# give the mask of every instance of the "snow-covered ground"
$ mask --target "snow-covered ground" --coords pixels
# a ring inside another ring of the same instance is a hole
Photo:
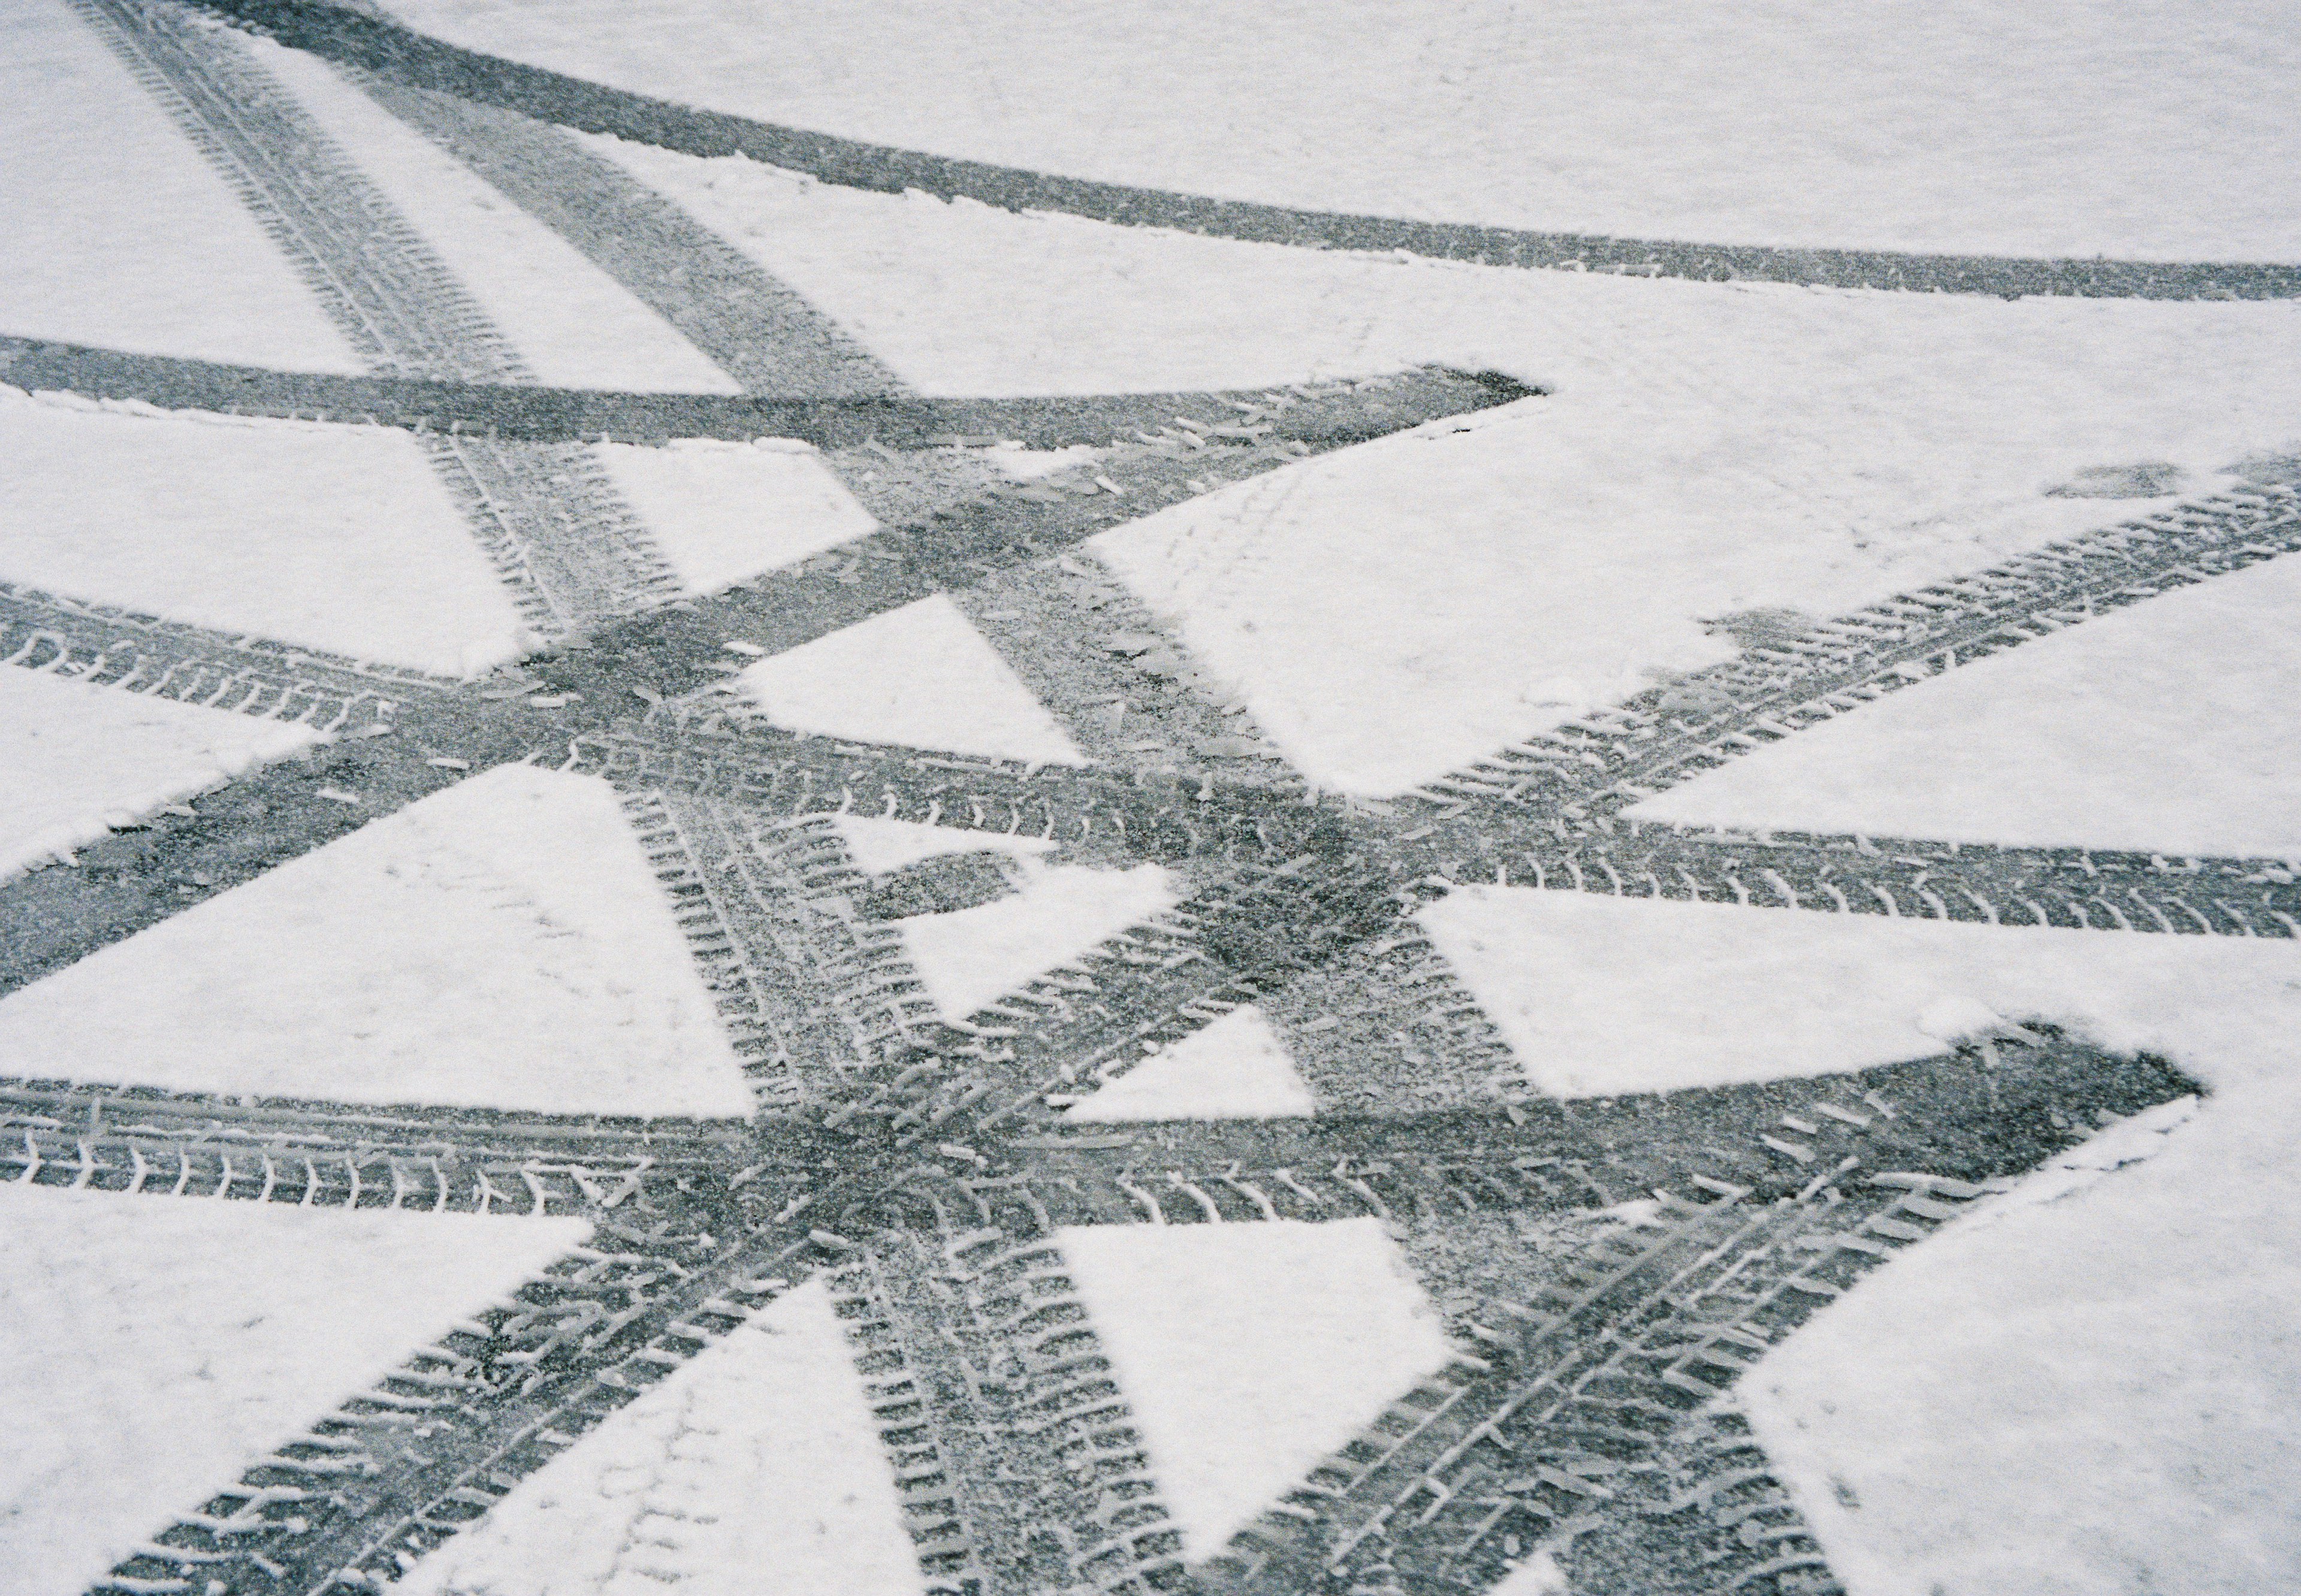
[[[1505,370],[1549,390],[1501,412],[1308,461],[1104,534],[1093,547],[1316,785],[1392,794],[1569,715],[1731,655],[1717,620],[1757,608],[1827,614],[2222,486],[2240,456],[2301,447],[2301,316],[2291,303],[2019,302],[1597,278],[1293,251],[853,190],[587,138],[791,285],[929,393],[1057,393],[1266,384],[1438,363]],[[397,14],[457,40],[664,95],[848,134],[1084,175],[1383,213],[1717,240],[2199,257],[2299,256],[2293,31],[2272,6],[1686,6],[1140,8],[867,4],[784,15],[705,0],[399,0]],[[2217,1596],[2301,1581],[2289,1501],[2300,1473],[2300,943],[1970,926],[1471,888],[1425,911],[1424,927],[1547,1095],[1579,1097],[1806,1075],[1934,1052],[1979,1015],[2050,1019],[2113,1049],[2162,1051],[2207,1087],[1895,1262],[1766,1360],[1742,1391],[1853,1596]],[[604,783],[521,767],[478,777],[0,1000],[0,1074],[381,1102],[737,1116],[749,1098],[664,895]],[[572,1224],[150,1202],[34,1189],[0,1191],[0,1395],[20,1437],[0,1466],[0,1596],[66,1596],[176,1507],[581,1234]],[[1915,688],[1670,791],[1644,812],[1682,821],[2184,851],[2300,853],[2301,579],[2278,564],[2139,606]],[[411,439],[384,430],[153,415],[0,389],[0,579],[371,658],[462,674],[526,648],[514,608]],[[412,1580],[435,1596],[748,1592],[765,1568],[794,1590],[909,1596],[920,1589],[878,1441],[825,1296],[788,1296],[558,1458]],[[1194,1556],[1221,1539],[1444,1355],[1441,1321],[1378,1224],[1067,1232],[1063,1244]],[[68,6],[26,0],[0,26],[0,330],[313,371],[357,367],[282,255]],[[545,380],[725,392],[732,385],[649,309],[314,61],[251,46],[413,221]],[[58,681],[0,672],[0,871],[302,745],[300,732]],[[791,729],[1056,765],[1085,756],[953,604],[936,597],[748,668],[738,686],[761,716]],[[1174,874],[1052,863],[1043,843],[846,817],[840,828],[866,873],[986,847],[1011,855],[1011,896],[900,923],[912,965],[945,1014],[961,1015],[1175,901]],[[702,443],[595,453],[689,586],[706,592],[866,531],[870,519],[810,449]],[[1074,1121],[1302,1115],[1313,1107],[1275,1028],[1247,1007],[1081,1097]],[[2155,497],[2070,497],[2124,475]]]
[[[10,1266],[0,1274],[0,1400],[10,1417],[10,1444],[0,1454],[0,1593],[47,1596],[81,1591],[162,1525],[164,1512],[189,1510],[272,1448],[586,1237],[585,1222],[378,1211],[310,1211],[256,1203],[123,1200],[100,1193],[0,1186],[0,1235],[5,1235]]]
[[[44,673],[0,670],[0,876],[101,837],[111,828],[141,822],[156,809],[223,783],[254,766],[312,746],[317,737],[309,728],[166,700],[117,692]]]
[[[1069,175],[1288,205],[1491,225],[1758,244],[2161,258],[2291,259],[2301,248],[2289,173],[2301,160],[2301,125],[2286,89],[2301,63],[2288,15],[2273,2],[2049,0],[2011,14],[1981,0],[1836,6],[1819,0],[1574,3],[1531,8],[1495,0],[1402,8],[1370,0],[1277,0],[1246,12],[1218,0],[1158,7],[1012,0],[959,11],[912,0],[779,12],[770,29],[743,0],[673,0],[640,10],[598,0],[395,0],[394,15],[457,43],[671,99],[856,138]]]
[[[605,781],[508,765],[463,782],[0,999],[0,1074],[364,1102],[482,1105],[571,1113],[749,1115],[749,1093],[665,897]]]

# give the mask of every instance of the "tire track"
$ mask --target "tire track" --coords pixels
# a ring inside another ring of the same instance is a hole
[[[1900,1247],[1924,1239],[1974,1199],[2084,1136],[2078,1124],[2107,1122],[2181,1095],[2188,1084],[2163,1065],[2047,1041],[1992,1066],[1972,1058],[1962,1093],[1899,1100],[1822,1090],[1762,1135],[1741,1161],[1769,1160],[1778,1172],[1770,1193],[1707,1173],[1657,1189],[1647,1217],[1604,1235],[1574,1274],[1524,1303],[1498,1298],[1483,1305],[1455,1363],[1398,1401],[1197,1573],[1211,1589],[1243,1592],[1482,1591],[1537,1546],[1573,1546],[1594,1503],[1650,1492],[1649,1480],[1694,1460],[1697,1440],[1683,1429],[1761,1353]],[[1777,1520],[1729,1548],[1736,1566],[1703,1578],[1787,1592],[1812,1559],[1795,1547],[1803,1525]],[[1595,1580],[1593,1591],[1653,1590],[1650,1566],[1627,1581]],[[1711,1500],[1725,1483],[1714,1475],[1708,1490],[1676,1508]]]
[[[2034,294],[2169,299],[2290,297],[2301,293],[2301,268],[2290,264],[2047,259],[1716,245],[1407,221],[1220,199],[1072,178],[905,150],[689,107],[462,48],[323,0],[210,0],[207,10],[284,43],[402,84],[522,113],[536,120],[707,157],[738,154],[833,184],[890,193],[916,188],[946,199],[964,197],[1010,211],[1053,211],[1101,221],[1308,247],[1393,252],[1512,268],[1559,268],[1639,275],[2015,297]]]
[[[1008,397],[951,397],[896,392],[841,397],[630,392],[409,376],[298,372],[144,354],[0,334],[0,379],[27,391],[63,393],[174,410],[264,416],[529,441],[655,444],[693,439],[740,441],[787,438],[835,451],[877,442],[899,450],[957,447],[988,440],[1012,441],[1034,449],[1114,446],[1174,424],[1179,414],[1207,430],[1271,396],[1271,389]]]
[[[389,374],[500,383],[531,380],[519,356],[431,249],[303,109],[229,33],[194,24],[181,10],[149,0],[74,0],[74,5],[236,190],[364,359]],[[425,440],[431,465],[471,523],[530,625],[548,635],[582,634],[604,620],[676,599],[682,589],[665,558],[580,447],[452,437]]]

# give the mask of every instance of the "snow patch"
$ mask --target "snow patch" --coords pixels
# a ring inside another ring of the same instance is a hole
[[[1317,1225],[1294,1222],[1065,1229],[1059,1235],[1071,1277],[1116,1367],[1191,1559],[1208,1558],[1252,1517],[1451,1355],[1440,1321],[1379,1221],[1361,1218]]]
[[[0,1457],[0,1596],[61,1596],[88,1588],[132,1548],[234,1481],[248,1464],[350,1395],[585,1239],[590,1226],[576,1219],[515,1219],[123,1196],[10,1184],[0,1188],[0,1233],[6,1235],[10,1266],[0,1276],[0,1400],[14,1429]]]
[[[1954,1031],[1982,1013],[2055,1021],[2117,1050],[2158,1051],[2208,1082],[2232,1083],[2301,1060],[2301,942],[1972,924],[1486,887],[1457,890],[1421,913],[1429,936],[1510,1044],[1540,1091],[1569,1099],[1822,1074],[1938,1053],[1947,1040],[1926,1022]]]
[[[895,1483],[826,1290],[811,1283],[781,1299],[666,1377],[518,1485],[483,1520],[427,1558],[402,1583],[410,1596],[543,1596],[579,1589],[596,1596],[656,1596],[673,1584],[687,1596],[753,1596],[769,1569],[774,1590],[844,1596],[920,1596],[925,1588],[897,1503]]]
[[[99,38],[57,0],[24,0],[0,12],[0,329],[16,334],[178,356],[347,374],[364,366],[292,267],[222,180]]]
[[[741,386],[588,258],[463,164],[356,89],[319,57],[257,38],[247,46],[321,128],[353,155],[360,171],[402,215],[506,337],[540,381],[557,386],[648,391],[737,393]]]
[[[737,690],[776,723],[799,731],[1047,764],[1084,765],[1088,761],[1050,714],[946,595],[936,594],[833,632],[749,666],[736,680]]]
[[[2000,843],[2301,857],[2301,656],[2292,643],[2301,615],[2301,560],[2288,557],[2165,594],[1918,684],[1644,801],[1631,814],[1682,823],[1777,827]]]
[[[552,1111],[746,1116],[751,1106],[746,1086],[664,896],[604,781],[507,765],[447,790],[0,999],[0,1055],[8,1072],[180,1089],[376,1102],[473,1105]]]
[[[1303,1116],[1314,1114],[1317,1105],[1277,1034],[1255,1005],[1235,1009],[1178,1041],[1164,1044],[1133,1067],[1067,1109],[1067,1117],[1082,1122],[1108,1123],[1164,1120]]]
[[[595,447],[596,456],[691,592],[711,593],[870,533],[877,525],[812,448],[774,440],[745,444],[683,439],[661,447],[613,445]]]
[[[945,1017],[959,1020],[1033,979],[1090,951],[1100,942],[1173,907],[1178,900],[1175,876],[1150,863],[1123,872],[1042,864],[1026,859],[1021,864],[1019,890],[1009,897],[966,909],[908,917],[898,922],[919,980]]]
[[[526,639],[515,609],[411,436],[397,430],[130,413],[120,408],[43,402],[0,387],[0,577],[83,599],[127,606],[171,619],[446,674],[473,673],[513,656]]]
[[[0,876],[48,855],[78,848],[159,808],[213,788],[254,767],[314,745],[318,736],[307,727],[112,689],[43,673],[0,669]]]

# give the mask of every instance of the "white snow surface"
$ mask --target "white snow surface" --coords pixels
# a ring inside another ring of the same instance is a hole
[[[1121,871],[1025,861],[1017,892],[995,901],[949,913],[909,916],[898,922],[918,979],[946,1018],[961,1019],[1036,977],[1084,955],[1100,942],[1173,907],[1179,899],[1174,874],[1152,863]]]
[[[308,727],[102,688],[44,673],[0,669],[0,877],[34,860],[77,848],[104,836],[111,827],[142,820],[160,806],[206,790],[261,764],[288,756],[319,740]]]
[[[1400,8],[1368,0],[1273,0],[1246,18],[1215,0],[1158,7],[1007,0],[962,12],[910,0],[777,13],[772,29],[743,0],[680,0],[639,12],[603,0],[395,0],[396,15],[456,42],[671,99],[866,139],[1081,177],[1309,207],[1506,226],[1724,242],[2012,254],[2292,260],[2301,254],[2289,174],[2301,162],[2301,125],[2284,88],[2301,71],[2301,48],[2276,4],[2046,0],[2012,17],[1981,0],[1832,7],[1820,0],[1572,3],[1531,9],[1495,0]]]
[[[1380,1222],[1364,1217],[1322,1224],[1294,1223],[1067,1228],[1058,1233],[1072,1279],[1109,1355],[1150,1451],[1166,1503],[1182,1532],[1186,1558],[1203,1558],[1415,1383],[1446,1363],[1451,1352],[1436,1314]]]
[[[980,830],[941,826],[848,813],[827,817],[846,843],[853,864],[866,874],[879,874],[933,857],[957,853],[994,851],[1022,859],[1036,859],[1056,846],[1050,840]]]
[[[1082,1123],[1120,1123],[1163,1120],[1305,1116],[1315,1112],[1316,1103],[1280,1038],[1256,1006],[1246,1004],[1175,1042],[1167,1043],[1066,1110],[1067,1117]]]
[[[2301,1344],[2293,1308],[2301,1296],[2301,1228],[2292,1199],[2291,1149],[2301,1136],[2301,1064],[2288,981],[2263,1004],[2285,1028],[2257,1060],[2276,1072],[2223,1092],[2190,1117],[2161,1112],[2099,1139],[2006,1201],[1902,1256],[1761,1361],[1739,1384],[1760,1438],[1796,1492],[1851,1596],[1981,1596],[2014,1590],[2046,1596],[2239,1596],[2291,1586],[2301,1571],[2301,1523],[2292,1513],[2291,1483],[2301,1469]]]
[[[2063,1024],[2113,1049],[2157,1050],[2212,1082],[2247,1078],[2283,1049],[2280,1032],[2301,1035],[2301,942],[2012,926],[1767,909],[1516,888],[1458,889],[1421,913],[1428,935],[1513,1047],[1537,1089],[1558,1097],[1595,1097],[1824,1074],[1934,1054],[1945,1045],[1921,1024],[1944,999],[1969,1000],[2012,1020],[2037,1017]]]
[[[1088,761],[1055,720],[947,595],[936,593],[760,661],[735,678],[735,691],[780,726],[804,732],[1048,764],[1084,765]]]
[[[475,1105],[551,1111],[745,1116],[752,1107],[743,1079],[661,890],[604,781],[507,765],[451,788],[0,999],[0,1056],[5,1073],[195,1090],[372,1102]]]
[[[10,1266],[0,1276],[0,1402],[12,1420],[11,1443],[0,1456],[0,1596],[75,1596],[176,1514],[192,1511],[261,1455],[584,1239],[590,1227],[574,1219],[507,1219],[379,1210],[302,1210],[285,1205],[139,1198],[13,1185],[0,1188],[0,1233],[6,1236]]]
[[[291,266],[219,176],[97,37],[59,0],[21,0],[0,19],[0,331],[171,355],[348,373],[363,367]]]
[[[1949,673],[1709,773],[1635,806],[1631,814],[1684,823],[1786,828],[1987,842],[2301,857],[2301,658],[2290,643],[2301,617],[2301,563],[2288,558],[2185,589]]]
[[[520,354],[537,380],[556,386],[614,389],[735,393],[741,386],[689,343],[682,335],[565,241],[424,136],[403,123],[316,57],[257,38],[248,46],[331,137],[356,154],[358,168],[412,226]]]
[[[0,387],[0,577],[86,600],[116,604],[183,622],[449,675],[476,673],[515,655],[526,638],[515,608],[411,435],[395,430],[130,411],[36,398]]]
[[[781,1299],[656,1385],[522,1483],[482,1520],[421,1565],[402,1584],[411,1596],[653,1596],[671,1586],[688,1596],[749,1596],[764,1588],[797,1596],[919,1596],[925,1586],[901,1520],[892,1475],[827,1291],[812,1283]]]
[[[592,452],[690,591],[708,594],[872,532],[877,525],[816,453],[804,446],[771,439],[744,444],[689,439],[659,447],[595,445]]]

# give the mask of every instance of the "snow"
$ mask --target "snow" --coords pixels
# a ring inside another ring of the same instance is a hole
[[[640,390],[736,393],[739,386],[665,322],[566,242],[454,158],[377,104],[315,57],[259,39],[249,46],[262,64],[283,82],[323,130],[357,155],[358,168],[415,230],[511,343],[540,381],[555,386]]]
[[[548,1111],[742,1116],[751,1108],[745,1084],[663,894],[604,781],[507,765],[451,788],[0,999],[0,1054],[13,1072],[99,1082],[369,1102],[481,1105]]]
[[[2012,844],[2092,846],[2170,853],[2301,856],[2301,741],[2295,737],[2301,664],[2290,644],[2301,610],[2301,561],[2286,558],[2159,597],[1918,685],[1642,803],[1632,814],[1684,823],[1778,827]]]
[[[12,468],[0,478],[0,577],[82,599],[121,605],[180,621],[447,674],[476,672],[515,655],[525,638],[515,608],[410,435],[389,429],[153,414],[38,399],[0,387],[0,451]]]
[[[736,691],[778,725],[805,732],[1049,764],[1083,765],[1088,762],[1050,714],[947,596],[937,593],[758,662],[735,678]]]
[[[872,532],[877,525],[812,448],[774,439],[744,444],[685,439],[661,447],[595,446],[593,454],[690,591],[708,594]]]
[[[2294,1202],[2290,1150],[2301,1135],[2301,1080],[2287,1015],[2279,1075],[2212,1100],[2188,1123],[2142,1131],[2156,1152],[2123,1135],[2126,1166],[2091,1180],[2045,1175],[2062,1194],[1979,1216],[1902,1256],[1761,1363],[1741,1386],[1760,1438],[1802,1500],[1836,1571],[1853,1596],[1979,1596],[2014,1590],[2046,1596],[2238,1596],[2290,1586],[2301,1570],[2301,1522],[2293,1516],[2291,1485],[2301,1466],[2301,1349],[2293,1308],[2301,1293],[2301,1228]]]
[[[1010,897],[950,913],[910,916],[898,922],[918,980],[946,1018],[963,1019],[1005,993],[1086,953],[1108,938],[1148,920],[1178,902],[1176,878],[1159,865],[1145,864],[1122,872],[1023,861],[1019,890]]]
[[[1280,1223],[1066,1229],[1059,1233],[1070,1274],[1119,1377],[1190,1559],[1211,1556],[1242,1526],[1451,1355],[1439,1319],[1379,1222],[1366,1217],[1323,1224]]]
[[[291,267],[229,188],[102,42],[59,0],[25,0],[0,13],[0,331],[164,355],[349,373],[362,369],[357,358]]]
[[[657,1596],[669,1585],[690,1596],[749,1596],[770,1569],[771,1589],[801,1596],[916,1596],[925,1589],[897,1505],[894,1483],[826,1290],[813,1283],[785,1296],[668,1376],[519,1485],[480,1523],[420,1565],[401,1584],[410,1596]]]
[[[288,1206],[138,1198],[12,1185],[0,1190],[0,1230],[8,1236],[9,1268],[0,1277],[0,1403],[11,1416],[10,1445],[0,1452],[0,1592],[7,1596],[74,1596],[175,1512],[191,1511],[254,1460],[452,1325],[498,1299],[588,1234],[584,1222],[378,1211],[300,1210]]]
[[[43,673],[0,669],[0,876],[13,873],[32,861],[98,840],[113,824],[128,824],[255,767],[311,746],[319,740],[309,728],[97,687]]]
[[[610,0],[398,0],[395,15],[459,43],[674,100],[870,140],[1086,178],[1325,209],[1648,238],[2010,254],[2292,260],[2301,250],[2288,174],[2301,162],[2301,126],[2284,91],[2301,66],[2286,13],[2275,4],[2051,0],[2011,17],[1984,0],[1865,5],[1585,1],[1532,9],[1493,0],[1402,9],[1370,0],[1284,0],[1257,7],[1250,27],[1216,0],[1157,8],[1011,0],[960,12],[911,0],[782,13],[769,29],[742,0],[679,0],[635,13]]]
[[[2053,1020],[2113,1049],[2160,1051],[2211,1083],[2244,1082],[2288,1051],[2285,1035],[2301,1036],[2301,943],[2285,940],[2174,936],[1811,913],[1520,889],[1460,888],[1421,913],[1431,940],[1512,1046],[1538,1090],[1560,1097],[1593,1097],[1818,1074],[1931,1055],[1945,1044],[1925,1028],[1945,999],[1981,1005],[1998,1015]]]
[[[1167,1044],[1067,1109],[1067,1117],[1081,1122],[1114,1123],[1159,1120],[1304,1116],[1316,1111],[1312,1093],[1296,1071],[1282,1040],[1257,1007],[1247,1004],[1176,1042]]]

